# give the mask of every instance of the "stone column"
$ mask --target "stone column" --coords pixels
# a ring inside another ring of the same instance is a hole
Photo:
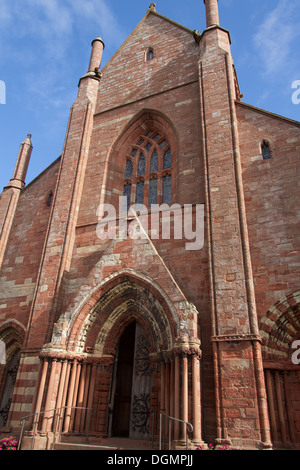
[[[180,360],[179,356],[175,352],[174,367],[174,417],[180,419]],[[179,422],[175,420],[174,431],[174,439],[177,440],[179,439]]]
[[[50,430],[53,418],[54,411],[51,411],[51,406],[52,396],[55,378],[57,360],[55,357],[52,361],[51,366],[51,370],[49,383],[48,387],[46,400],[45,407],[45,411],[42,426],[42,431],[48,431]]]
[[[201,432],[201,408],[200,385],[200,378],[199,361],[199,357],[195,353],[192,357],[192,394],[193,400],[192,404],[193,410],[193,439],[196,443],[200,443],[202,439]]]
[[[188,420],[188,358],[186,354],[183,354],[182,359],[182,420],[187,422]],[[185,441],[187,435],[187,431],[186,426],[185,424],[182,424],[182,437]]]
[[[93,404],[94,392],[95,388],[96,378],[96,374],[97,364],[94,362],[92,366],[91,376],[90,383],[88,401],[88,408],[92,410]],[[90,411],[88,411],[88,418],[91,416]],[[87,421],[86,426],[86,430],[89,423]]]
[[[86,378],[86,363],[83,363],[81,373],[79,386],[77,403],[74,405],[79,407],[83,407],[84,390],[85,386]],[[78,432],[80,428],[81,417],[83,413],[83,410],[78,408],[76,410],[75,431]]]
[[[77,367],[77,360],[75,359],[73,363],[70,382],[68,394],[67,405],[66,404],[67,407],[65,415],[65,419],[63,431],[68,432],[70,427],[71,411],[71,407],[72,405],[74,392],[76,375]]]
[[[42,359],[43,362],[41,375],[38,394],[34,412],[34,413],[38,413],[41,411],[41,407],[44,393],[46,379],[48,368],[48,361],[47,357]],[[35,416],[34,419],[34,424],[38,422],[39,416]]]

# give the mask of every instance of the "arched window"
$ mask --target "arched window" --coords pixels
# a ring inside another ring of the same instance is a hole
[[[264,160],[269,159],[271,158],[271,154],[269,142],[265,140],[263,140],[261,144],[261,149],[262,155]]]
[[[154,51],[152,47],[149,47],[147,51],[146,58],[147,61],[151,61],[154,57]]]
[[[164,203],[169,204],[172,202],[172,178],[173,156],[171,147],[167,137],[153,128],[138,136],[136,140],[128,150],[128,154],[126,154],[124,176],[124,185],[123,194],[127,199],[127,210],[130,206],[130,202],[137,204],[142,204],[151,207],[151,205]]]

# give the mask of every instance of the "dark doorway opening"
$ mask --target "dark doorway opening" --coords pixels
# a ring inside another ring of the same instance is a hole
[[[118,350],[117,369],[115,383],[112,429],[112,435],[116,437],[129,437],[130,427],[131,396],[132,394],[132,382],[134,358],[136,322],[134,322],[127,327],[120,339]]]

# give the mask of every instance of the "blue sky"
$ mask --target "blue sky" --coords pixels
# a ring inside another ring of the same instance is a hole
[[[100,35],[106,43],[101,66],[105,65],[146,13],[151,0],[0,0],[0,80],[6,84],[6,104],[0,104],[0,191],[11,178],[21,142],[31,133],[34,148],[26,180],[27,184],[57,158],[62,151],[70,107],[76,99],[78,80],[87,70],[91,48],[91,40]],[[299,0],[219,0],[220,24],[231,32],[232,50],[241,90],[245,94],[242,101],[295,120],[300,120],[300,105],[293,104],[291,97],[293,93],[292,83],[300,78],[300,9]],[[156,11],[192,29],[198,29],[201,33],[205,28],[205,11],[203,0],[156,0]]]

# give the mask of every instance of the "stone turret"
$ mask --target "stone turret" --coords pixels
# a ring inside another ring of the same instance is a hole
[[[2,263],[8,239],[14,218],[18,203],[21,191],[25,186],[25,180],[33,146],[31,142],[31,134],[28,134],[27,138],[21,143],[19,152],[13,175],[12,179],[10,181],[5,187],[1,195],[0,204],[0,269]]]
[[[212,26],[219,25],[219,17],[218,0],[204,0],[205,5],[206,9],[206,24],[207,28],[211,27]]]

